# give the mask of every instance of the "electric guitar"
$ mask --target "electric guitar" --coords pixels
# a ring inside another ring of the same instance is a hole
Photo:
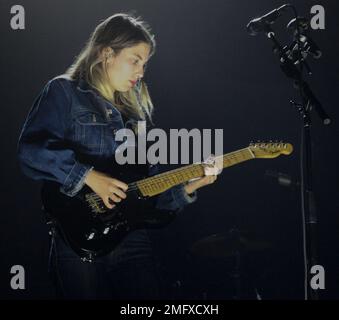
[[[128,233],[134,230],[144,228],[159,228],[167,225],[176,217],[175,212],[156,209],[155,202],[156,196],[162,193],[170,188],[196,178],[204,177],[204,164],[196,163],[149,177],[145,177],[145,172],[138,171],[139,166],[119,166],[118,170],[113,170],[112,175],[117,178],[122,177],[122,181],[128,183],[127,198],[116,204],[115,208],[110,209],[105,206],[101,198],[86,185],[72,198],[59,191],[61,184],[46,181],[43,186],[41,194],[44,209],[56,224],[66,242],[79,255],[82,260],[91,262],[95,258],[109,253],[117,246]],[[222,155],[223,168],[230,167],[252,159],[265,158],[275,158],[282,154],[289,155],[293,149],[292,145],[287,143],[255,143],[243,149]],[[107,175],[111,170],[107,170]]]

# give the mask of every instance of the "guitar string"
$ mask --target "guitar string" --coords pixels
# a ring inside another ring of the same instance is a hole
[[[157,176],[147,178],[142,180],[137,181],[133,182],[136,183],[138,188],[139,187],[146,187],[150,185],[151,184],[159,184],[162,182],[173,183],[172,179],[176,183],[177,183],[174,179],[179,176],[179,178],[181,178],[180,176],[183,172],[193,170],[201,167],[202,164],[193,164],[191,165],[180,168],[172,170],[170,173],[167,172],[156,175]],[[236,155],[233,155],[233,153],[243,153],[244,151],[248,151],[246,147],[243,149],[229,153],[229,154],[216,157],[216,158],[223,157],[224,157],[224,162],[231,159],[234,159],[239,163],[239,162],[249,160],[250,158],[249,159],[242,157],[245,159],[238,160]],[[170,175],[175,176],[173,178],[169,177],[166,177],[166,175]],[[134,191],[136,189],[134,189],[130,191]],[[230,158],[230,159],[227,159],[227,157]]]
[[[157,176],[147,178],[142,180],[136,181],[139,185],[148,185],[150,181],[151,182],[157,182],[160,180],[166,179],[166,175],[170,174],[173,175],[177,174],[178,172],[180,175],[181,171],[184,171],[200,167],[203,165],[200,163],[198,164],[191,164],[191,165],[172,170],[170,173],[167,172],[156,175]],[[226,159],[227,161],[226,155],[222,155],[215,158],[224,157],[224,163]],[[236,159],[238,161],[234,155],[230,155],[231,160],[232,159]],[[245,149],[240,149],[242,150],[236,151],[236,152],[240,152],[238,153],[245,151]],[[249,160],[247,159],[243,160],[242,158],[239,162]],[[236,153],[234,152],[232,152],[232,153]],[[228,153],[227,156],[229,155]]]
[[[150,181],[152,183],[156,183],[160,181],[162,181],[168,177],[165,176],[169,174],[170,173],[166,172],[158,175],[141,180],[135,182],[142,186],[149,185]],[[173,170],[172,170],[170,174],[173,175],[183,173],[180,171],[184,171],[197,168],[202,166],[201,162],[198,164],[194,164],[180,168]],[[222,155],[215,158],[224,157],[223,161],[225,164],[225,160],[231,160],[226,158],[228,155],[230,159],[235,159],[238,163],[244,161],[251,159],[252,157],[247,159],[247,158],[242,157],[244,158],[239,160],[238,161],[237,156],[228,154],[226,155]],[[245,151],[247,148],[231,153],[235,153],[237,152],[239,153]]]
[[[165,172],[156,176],[133,182],[133,184],[137,184],[142,187],[151,183],[156,183],[160,181],[163,181],[173,183],[174,178],[168,177],[165,176],[169,174],[169,173]],[[183,173],[184,175],[188,175],[188,172],[186,174],[185,171],[190,171],[191,171],[201,166],[201,164],[193,164],[188,166],[176,169],[171,171],[169,175],[175,175],[180,178],[182,177],[178,176]],[[232,159],[236,159],[239,162],[249,160],[246,158],[242,159],[239,161],[235,156],[231,156]],[[128,189],[132,191],[138,188],[136,185],[133,189],[133,187]],[[226,157],[224,156],[220,156],[224,158]],[[244,148],[243,150],[240,151],[244,151]],[[228,159],[223,159],[226,160]]]
[[[193,170],[201,166],[201,164],[192,164],[192,165],[181,168],[176,169],[171,171],[171,173],[167,173],[160,174],[156,176],[147,178],[136,182],[141,188],[147,186],[152,188],[151,184],[156,184],[160,185],[162,182],[169,183],[174,183],[176,184],[181,182],[175,180],[176,177],[182,178],[181,174],[183,174],[185,179],[186,179],[185,175],[189,175]],[[249,160],[249,159],[253,158],[252,153],[250,158],[246,158],[243,154],[245,150],[248,154],[248,147],[246,148],[232,152],[226,155],[218,156],[224,158],[223,160],[224,164],[226,160],[233,160],[235,159],[238,163]],[[127,190],[133,191],[139,189],[137,185],[133,187]],[[238,155],[242,154],[242,159],[238,159]],[[170,175],[175,177],[166,177],[166,175]]]
[[[166,177],[166,175],[174,175],[174,176],[182,173],[182,172],[197,168],[201,166],[203,164],[194,164],[180,168],[172,170],[171,173],[166,172],[164,173],[159,174],[153,177],[151,177],[141,180],[134,182],[136,183],[141,187],[143,187],[151,184],[152,183],[159,183],[160,181],[171,182],[173,182],[168,179],[172,179],[170,177]],[[249,150],[249,146],[245,148],[241,149],[227,154],[216,157],[216,158],[223,157],[223,161],[225,164],[225,161],[229,160],[233,160],[235,159],[238,163],[249,160],[253,157]],[[242,155],[242,159],[239,160],[237,155],[243,154],[244,152],[249,153],[250,153],[251,157],[247,158]]]
[[[167,177],[165,176],[169,173],[165,173],[159,174],[157,178],[156,176],[144,179],[144,180],[148,180],[150,181],[145,181],[141,180],[139,181],[133,182],[133,186],[128,188],[127,192],[132,191],[134,191],[146,186],[150,186],[150,184],[159,184],[159,181],[167,183],[173,183],[173,179],[176,184],[175,178]],[[252,158],[246,159],[248,158],[242,157],[245,158],[240,160],[236,159],[236,155],[232,155],[238,153],[242,153],[245,151],[249,151],[247,150],[249,149],[245,148],[243,149],[229,153],[229,154],[216,157],[217,158],[221,157],[225,158],[223,160],[227,160],[227,157],[238,160],[237,161],[238,162],[245,161],[250,159]],[[176,169],[171,171],[171,175],[177,175],[181,173],[183,173],[179,171],[185,171],[189,169],[193,169],[197,168],[201,166],[201,164],[193,164],[188,166]],[[100,196],[99,196],[93,192],[93,194],[91,198],[96,200],[100,199],[102,200]],[[137,184],[139,184],[139,188]]]
[[[169,173],[163,173],[156,176],[137,181],[130,184],[128,190],[125,192],[131,192],[137,190],[146,186],[153,188],[149,185],[154,184],[159,184],[163,182],[168,183],[181,183],[175,180],[175,176],[181,174],[185,175],[185,171],[191,171],[191,172],[195,169],[201,166],[203,164],[193,164],[188,166],[187,166],[173,170]],[[222,155],[215,158],[223,157],[223,163],[225,166],[225,161],[229,160],[233,160],[235,159],[238,163],[252,159],[252,153],[250,158],[244,157],[243,152],[250,152],[248,147],[242,149]],[[90,197],[94,200],[102,200],[100,196],[93,192]],[[243,159],[237,159],[238,154],[242,154]],[[174,178],[166,177],[166,175],[174,175]],[[190,173],[186,172],[187,176]],[[285,144],[282,145],[286,148]]]

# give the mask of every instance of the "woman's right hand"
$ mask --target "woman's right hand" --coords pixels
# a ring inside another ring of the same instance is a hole
[[[86,175],[85,182],[103,201],[107,208],[111,209],[115,207],[115,204],[112,204],[112,202],[117,203],[126,198],[127,196],[125,192],[128,188],[127,184],[123,182],[113,178],[101,172],[94,170],[92,170]]]

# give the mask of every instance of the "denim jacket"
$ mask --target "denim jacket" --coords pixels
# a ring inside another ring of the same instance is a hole
[[[18,155],[20,166],[25,175],[35,180],[48,180],[60,183],[60,191],[69,196],[74,196],[83,188],[86,175],[92,168],[100,168],[100,164],[113,158],[115,151],[121,142],[115,140],[115,131],[126,127],[121,114],[117,108],[104,98],[84,80],[75,81],[63,74],[50,80],[36,98],[23,126],[18,143]],[[157,197],[157,205],[158,209],[181,210],[185,205],[196,201],[196,192],[188,196],[182,184],[171,188]],[[150,169],[150,176],[158,171],[158,165]]]

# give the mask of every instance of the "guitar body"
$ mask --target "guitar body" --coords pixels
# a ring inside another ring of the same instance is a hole
[[[148,228],[160,228],[165,226],[171,222],[176,216],[174,212],[165,210],[159,210],[155,208],[156,197],[144,197],[136,190],[127,191],[127,198],[117,204],[113,209],[109,209],[104,205],[102,201],[99,210],[103,209],[106,211],[101,213],[95,212],[89,202],[89,198],[94,196],[97,197],[89,187],[85,186],[74,197],[70,197],[59,191],[60,184],[53,182],[45,182],[41,193],[44,209],[56,224],[66,242],[85,261],[91,261],[95,258],[109,253],[119,244],[128,233],[137,229]],[[142,177],[139,170],[134,170],[136,166],[129,166],[113,176],[127,183],[138,180]]]

